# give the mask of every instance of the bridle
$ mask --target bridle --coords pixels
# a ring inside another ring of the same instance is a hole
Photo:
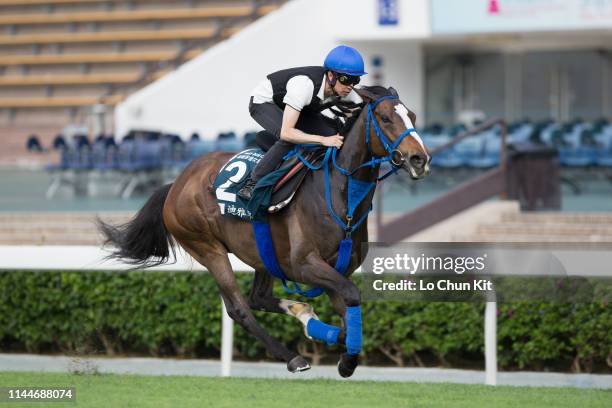
[[[397,148],[403,139],[408,136],[412,132],[417,130],[414,128],[410,128],[401,133],[393,143],[391,143],[380,128],[376,120],[374,113],[375,108],[384,100],[391,100],[400,99],[396,96],[392,95],[388,95],[380,98],[373,102],[368,103],[366,121],[366,144],[371,154],[376,157],[375,153],[372,150],[370,142],[370,123],[374,127],[375,133],[387,153],[385,157],[394,167],[398,168],[402,166],[406,160],[404,154]]]
[[[336,159],[338,149],[334,147],[327,147],[323,161],[317,165],[308,161],[299,151],[301,147],[310,148],[320,147],[320,145],[299,145],[286,155],[285,159],[294,155],[300,159],[304,165],[314,171],[323,169],[324,177],[324,192],[327,209],[334,222],[343,229],[345,236],[339,245],[338,256],[335,268],[340,274],[344,275],[349,264],[352,248],[352,234],[367,218],[372,209],[372,205],[357,218],[355,212],[361,203],[376,187],[378,182],[395,173],[400,169],[405,161],[405,157],[397,147],[405,137],[415,130],[414,128],[406,129],[392,144],[380,128],[374,115],[374,110],[382,101],[400,99],[396,96],[390,95],[379,98],[373,102],[368,103],[366,121],[366,143],[372,158],[351,170],[344,169],[337,164]],[[330,168],[334,168],[348,178],[347,205],[346,215],[339,215],[334,211],[332,203],[330,172]],[[382,176],[377,176],[374,181],[361,181],[353,178],[354,173],[363,168],[374,168],[386,162],[391,163],[392,168]],[[277,275],[273,273],[276,277],[280,278],[286,291],[290,293],[300,293],[308,297],[314,297],[323,293],[323,289],[315,288],[305,291],[295,282],[295,289],[289,288],[286,283],[287,279],[282,273]],[[377,157],[370,147],[370,123],[374,127],[376,135],[387,152],[385,156]]]

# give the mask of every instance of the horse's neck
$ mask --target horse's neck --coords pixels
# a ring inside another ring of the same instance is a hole
[[[343,169],[351,172],[362,164],[371,160],[372,156],[365,142],[365,117],[366,113],[362,112],[349,132],[345,135],[343,147],[337,152],[336,160],[336,164]],[[344,222],[348,206],[348,177],[340,172],[332,163],[329,163],[329,173],[330,193],[334,211]],[[355,172],[351,177],[357,180],[365,182],[375,182],[378,175],[379,165],[372,167],[366,167]],[[370,209],[375,189],[372,189],[370,192],[360,204],[354,214],[355,218],[359,218]],[[324,188],[321,184],[318,188]]]
[[[364,108],[357,119],[349,132],[345,137],[343,146],[338,152],[336,161],[338,165],[346,170],[351,171],[366,162],[371,160],[372,156],[365,142],[366,122],[367,108]],[[378,174],[379,165],[374,167],[367,167],[354,173],[354,177],[362,181],[375,181]],[[335,169],[334,173],[339,173]]]

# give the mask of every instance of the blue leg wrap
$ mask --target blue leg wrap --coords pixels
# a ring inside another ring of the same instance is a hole
[[[345,322],[346,320],[346,343],[347,353],[351,355],[356,355],[360,353],[362,349],[362,325],[361,306],[346,307]]]
[[[328,345],[332,345],[337,344],[338,340],[338,336],[340,332],[340,328],[330,325],[326,324],[312,317],[307,324],[307,331],[308,335],[314,339],[325,342]]]

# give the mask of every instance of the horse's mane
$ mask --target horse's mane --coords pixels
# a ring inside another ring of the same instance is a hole
[[[393,95],[390,89],[391,88],[386,88],[382,86],[375,85],[373,86],[361,86],[355,90],[358,92],[358,90],[364,90],[368,92],[373,94],[378,97],[389,96]]]
[[[350,118],[349,117],[339,133],[343,135],[347,135],[350,131],[366,104],[365,102],[359,105],[352,104],[352,114]],[[389,89],[382,86],[374,85],[376,86],[361,86],[354,90],[359,94],[359,90],[363,90],[374,96],[378,98],[385,96],[390,96],[394,94]],[[342,104],[340,103],[338,108],[342,109]]]

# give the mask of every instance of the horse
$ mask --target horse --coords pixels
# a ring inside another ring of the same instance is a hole
[[[271,356],[286,363],[289,371],[293,373],[310,369],[308,361],[273,338],[257,323],[252,310],[286,314],[296,317],[304,326],[306,336],[310,338],[313,331],[323,335],[313,337],[325,341],[326,336],[334,339],[327,343],[344,345],[348,350],[339,357],[338,372],[343,377],[350,377],[357,367],[361,344],[360,290],[349,278],[367,254],[361,244],[368,241],[367,214],[371,209],[380,166],[383,161],[391,162],[394,170],[405,170],[413,180],[424,178],[429,172],[430,155],[415,129],[416,115],[403,104],[394,88],[364,87],[354,89],[364,101],[359,112],[354,114],[352,127],[346,132],[343,146],[339,149],[333,148],[333,165],[329,162],[327,171],[310,171],[288,207],[268,219],[278,263],[290,281],[318,287],[326,293],[334,309],[343,319],[342,329],[320,323],[313,309],[308,303],[276,298],[272,293],[274,279],[266,269],[257,249],[252,226],[247,222],[233,217],[223,216],[211,188],[212,182],[232,154],[217,152],[202,156],[189,164],[174,182],[156,190],[132,220],[120,226],[112,226],[99,221],[99,227],[105,236],[105,244],[115,245],[109,257],[120,259],[136,268],[144,268],[168,262],[177,244],[208,270],[215,280],[230,317],[263,343]],[[339,223],[336,214],[347,214],[348,174],[355,179],[372,185],[354,211],[362,217],[359,225],[349,217]],[[248,298],[240,293],[229,258],[230,252],[255,270],[254,279]],[[350,234],[354,244],[344,276],[332,268],[339,255],[339,244]]]

